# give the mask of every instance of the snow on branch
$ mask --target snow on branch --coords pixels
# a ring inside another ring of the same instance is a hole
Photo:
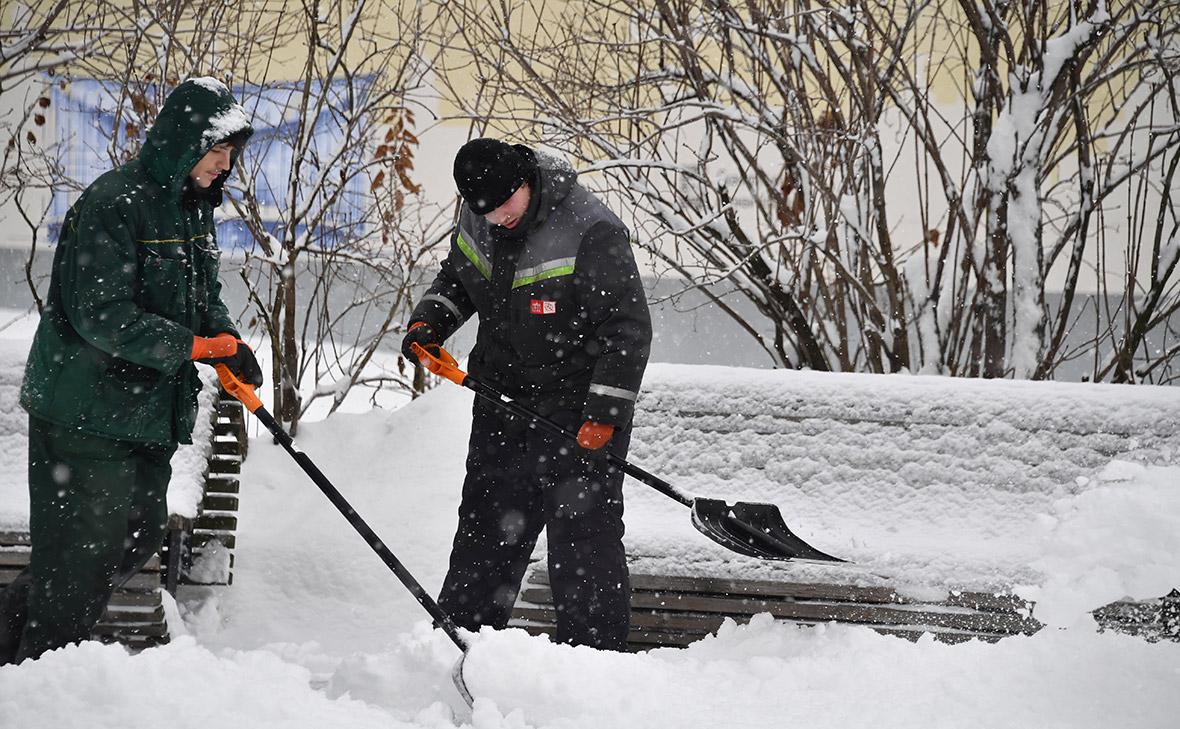
[[[478,96],[456,95],[463,115],[496,132],[565,149],[648,235],[639,242],[673,274],[695,276],[686,286],[725,280],[750,299],[757,316],[732,314],[747,332],[769,331],[774,364],[885,372],[903,370],[978,376],[1052,377],[1072,349],[1064,343],[1083,301],[1075,296],[1085,276],[1112,281],[1100,268],[1129,234],[1109,213],[1120,196],[1137,198],[1131,228],[1146,242],[1159,224],[1146,211],[1159,202],[1167,221],[1175,198],[1154,185],[1180,144],[1166,110],[1176,108],[1177,53],[1172,52],[1180,21],[1173,2],[1017,3],[989,0],[880,3],[819,1],[788,8],[760,3],[685,5],[670,0],[569,2],[562,6],[562,22],[529,29],[519,23],[521,5],[454,0],[445,6],[453,44],[484,71]],[[1168,266],[1147,266],[1153,252],[1143,248],[1144,276],[1168,278],[1153,311],[1170,311],[1180,288]],[[1092,371],[1094,379],[1133,378],[1136,371],[1170,378],[1170,366],[1120,366]],[[1127,349],[1122,340],[1141,342],[1146,333],[1122,332],[1112,320],[1108,336],[1091,342],[1092,350]],[[1125,289],[1102,295],[1134,300],[1136,272],[1129,272]]]

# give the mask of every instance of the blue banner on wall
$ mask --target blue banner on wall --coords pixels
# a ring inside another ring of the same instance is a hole
[[[321,93],[327,93],[323,109],[303,131],[299,125],[305,98],[302,84],[234,87],[234,94],[250,115],[255,131],[227,188],[227,195],[241,199],[243,186],[252,189],[261,215],[263,230],[275,236],[290,228],[291,211],[303,208],[316,180],[325,180],[330,192],[339,192],[310,244],[320,248],[333,248],[343,237],[363,234],[365,208],[368,204],[367,179],[364,175],[345,175],[341,182],[340,170],[358,169],[365,151],[363,141],[354,137],[362,125],[346,123],[349,116],[338,111],[355,104],[359,85],[348,86],[343,82],[326,86],[316,84],[309,90],[307,107],[313,108]],[[53,87],[56,134],[65,175],[85,187],[106,171],[128,160],[127,150],[137,149],[145,132],[138,113],[119,83],[84,79]],[[218,210],[217,239],[222,250],[253,250],[257,245],[254,236],[228,199]],[[50,238],[55,241],[66,213],[79,195],[78,190],[59,190],[54,193],[50,217]],[[297,135],[310,132],[310,141],[300,159],[302,180],[291,186]],[[292,231],[298,240],[309,233],[302,221],[296,221]],[[368,78],[359,84],[360,94],[367,93],[372,83]]]

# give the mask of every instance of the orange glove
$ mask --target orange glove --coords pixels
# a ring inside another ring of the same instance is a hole
[[[238,341],[232,334],[224,332],[210,338],[194,336],[190,359],[196,361],[207,359],[230,357],[237,353]]]
[[[260,387],[263,383],[262,371],[251,349],[246,343],[229,333],[221,333],[211,338],[194,336],[190,359],[210,365],[225,364],[235,376],[254,387]]]
[[[592,451],[597,451],[607,444],[613,435],[614,426],[588,420],[583,423],[577,434],[577,442],[582,448]]]

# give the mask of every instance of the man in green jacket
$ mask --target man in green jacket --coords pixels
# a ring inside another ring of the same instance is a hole
[[[227,364],[242,379],[261,385],[261,371],[249,347],[244,344],[221,298],[213,209],[221,203],[223,185],[252,129],[246,113],[223,84],[212,78],[194,78],[181,83],[167,98],[136,159],[97,178],[67,213],[55,254],[47,299],[27,363],[20,401],[29,414],[29,472],[31,555],[29,567],[0,596],[0,664],[38,658],[43,652],[88,639],[113,591],[134,575],[161,545],[167,519],[166,493],[171,474],[170,459],[179,443],[190,443],[200,382],[193,361]]]

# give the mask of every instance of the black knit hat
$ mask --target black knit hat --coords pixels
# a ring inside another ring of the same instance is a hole
[[[453,174],[459,192],[474,214],[487,215],[508,200],[531,175],[533,166],[519,148],[491,138],[478,138],[465,143],[456,154]]]

